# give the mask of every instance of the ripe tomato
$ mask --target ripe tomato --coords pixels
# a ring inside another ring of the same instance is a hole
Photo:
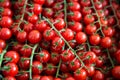
[[[30,57],[32,52],[32,48],[29,47],[25,45],[23,45],[19,50],[21,56],[28,57]]]
[[[92,80],[104,80],[104,74],[101,72],[97,70],[96,70],[92,78]]]
[[[28,33],[33,30],[33,24],[31,23],[26,23],[28,24],[24,24],[23,30]]]
[[[34,14],[39,15],[42,11],[42,6],[40,4],[36,4],[35,2],[33,9]]]
[[[86,42],[87,38],[86,34],[83,32],[78,32],[76,35],[75,39],[77,42],[77,43],[81,44]]]
[[[8,63],[4,65],[3,68],[2,72],[4,76],[13,76],[13,78],[16,74],[17,76],[18,70],[18,66],[14,63]]]
[[[42,20],[40,22],[35,25],[35,27],[38,31],[43,32],[48,26],[47,22]]]
[[[48,41],[52,40],[55,36],[56,35],[54,30],[52,30],[51,28],[49,29],[44,30],[43,35],[44,39]]]
[[[63,62],[72,61],[74,58],[74,53],[70,50],[63,50],[61,54],[61,58]]]
[[[76,32],[78,32],[82,31],[83,27],[82,23],[78,22],[68,22],[68,25],[70,29]]]
[[[6,42],[4,40],[0,39],[0,48],[3,49],[6,47]]]
[[[94,34],[90,36],[89,40],[92,45],[98,45],[99,44],[101,39],[100,36],[101,35],[95,34]]]
[[[93,15],[89,14],[87,14],[84,18],[84,22],[86,25],[94,22],[95,19]]]
[[[50,53],[46,50],[42,50],[35,56],[36,58],[36,60],[43,62],[41,63],[45,63],[48,62],[50,59]]]
[[[54,64],[50,63],[48,63],[45,68],[46,68],[45,73],[45,74],[49,75],[53,75],[56,74],[57,69],[56,69]]]
[[[80,3],[82,6],[87,7],[85,6],[90,6],[91,4],[90,0],[81,0]]]
[[[16,79],[19,80],[29,80],[29,74],[27,72],[23,71],[21,71],[21,74],[20,72],[17,76],[16,74]]]
[[[83,7],[81,13],[82,11],[82,15],[85,16],[92,13],[92,9],[88,7]]]
[[[11,18],[7,16],[3,16],[0,22],[0,25],[4,28],[10,28],[12,26],[13,22]]]
[[[8,28],[2,28],[0,31],[0,38],[4,40],[7,40],[11,38],[12,34],[11,30]]]
[[[18,32],[17,36],[17,40],[22,43],[24,43],[27,39],[27,33],[24,31],[20,32]]]
[[[43,70],[43,64],[39,61],[33,61],[32,68],[32,74],[37,75],[39,75]]]
[[[81,6],[80,5],[78,2],[72,2],[68,3],[68,9],[72,11],[79,11]]]
[[[50,62],[56,65],[57,64],[59,63],[60,57],[59,53],[57,52],[51,52]]]
[[[112,37],[114,34],[114,29],[113,29],[110,27],[105,27],[104,29],[103,27],[103,32],[106,37]]]
[[[15,77],[9,76],[8,76],[3,79],[5,80],[16,80]]]
[[[28,35],[28,41],[33,44],[35,44],[41,41],[42,36],[40,32],[37,30],[32,30]]]
[[[44,8],[42,12],[43,16],[50,18],[53,16],[54,12],[52,8]]]
[[[120,79],[120,72],[119,74],[120,70],[120,66],[116,66],[112,69],[112,73],[113,77],[117,78],[115,79]]]
[[[39,75],[33,75],[33,79],[31,80],[40,80],[41,76]]]
[[[39,4],[42,5],[45,3],[45,0],[33,0],[34,2]]]
[[[60,30],[64,28],[65,26],[65,21],[61,18],[57,18],[54,20],[55,24],[54,25],[56,29]]]
[[[91,65],[90,64],[86,64],[86,67],[87,67],[86,71],[88,76],[91,76],[92,77],[94,74],[95,73],[95,69],[94,66]],[[88,69],[88,70],[87,70]]]
[[[28,16],[28,21],[31,23],[35,24],[38,20],[38,16],[35,14],[30,15],[32,16]]]
[[[13,16],[13,14],[11,10],[12,9],[6,8],[4,8],[1,14],[2,16],[6,16],[11,17]]]
[[[68,66],[70,70],[74,71],[78,69],[79,67],[80,69],[81,64],[77,58],[76,60],[74,60],[68,63],[70,64]]]
[[[96,32],[97,27],[95,26],[97,25],[92,24],[88,24],[85,29],[86,33],[90,35],[91,35]]]
[[[18,64],[20,68],[20,69],[24,70],[28,70],[30,66],[30,61],[31,60],[27,59],[27,57],[21,57]]]
[[[15,51],[8,51],[5,55],[5,59],[7,60],[4,60],[8,62],[17,63],[18,62],[20,58],[19,54]]]
[[[73,21],[78,21],[78,22],[82,20],[82,14],[78,11],[72,11],[74,12],[70,12],[70,14],[68,16],[68,20]]]
[[[76,80],[72,77],[69,77],[64,80]]]
[[[74,76],[75,80],[80,80],[78,79],[82,80],[85,80],[87,77],[87,73],[85,69],[78,69],[74,72]]]
[[[61,33],[65,40],[66,39],[68,41],[73,40],[74,36],[74,32],[70,29],[68,28],[67,27],[65,31]]]
[[[99,10],[103,8],[103,6],[101,2],[100,1],[96,1],[98,2],[94,2],[96,3],[94,4],[96,9]]]
[[[85,58],[83,59],[85,59],[85,63],[90,64],[92,64],[96,62],[96,54],[94,52],[90,51],[89,51],[85,54]]]
[[[101,39],[101,45],[103,48],[107,48],[111,47],[112,43],[112,41],[110,37],[105,37]]]
[[[117,60],[118,63],[120,63],[120,49],[118,49],[115,53],[114,55],[116,60]]]

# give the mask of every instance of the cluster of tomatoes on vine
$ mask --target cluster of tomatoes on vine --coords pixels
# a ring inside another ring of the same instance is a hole
[[[120,78],[120,36],[120,9],[119,11],[120,5],[114,0],[15,0],[2,0],[0,3],[0,61],[0,79],[7,80],[119,80]]]

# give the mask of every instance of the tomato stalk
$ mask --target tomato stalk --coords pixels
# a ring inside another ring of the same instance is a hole
[[[25,3],[23,7],[23,13],[21,17],[20,22],[18,24],[18,30],[22,31],[20,27],[20,24],[23,22],[25,13],[26,11],[27,4],[28,0],[25,0]]]
[[[100,28],[96,31],[99,31],[100,30],[102,34],[103,38],[105,36],[103,32],[102,31],[102,25],[100,21],[100,18],[94,5],[94,1],[92,0],[91,0],[92,6],[93,4],[93,9],[94,9],[98,18],[98,21],[100,25]],[[111,57],[110,56],[108,49],[105,50],[107,50],[107,54],[112,66],[113,68],[114,66],[114,64]],[[111,2],[113,1],[109,1]],[[111,4],[112,4],[113,3],[111,3]],[[115,13],[115,12],[114,11],[114,13]],[[116,16],[116,15],[115,14],[115,16]],[[118,22],[118,21],[117,20],[117,22]]]
[[[50,20],[44,17],[42,18],[47,21],[50,26],[55,30],[60,37],[66,44],[68,47],[75,55],[81,63],[84,68],[85,66],[86,70],[87,68],[84,63],[79,57],[74,49],[72,49],[72,48],[69,44],[64,38],[61,34],[54,26],[50,21]]]
[[[65,16],[64,18],[66,25],[66,29],[67,27],[67,4],[66,0],[64,0],[64,12]]]
[[[0,55],[0,69],[4,58],[4,56],[7,51],[8,45],[7,45],[5,49],[4,49]]]
[[[33,48],[32,53],[30,59],[30,66],[29,70],[30,80],[32,80],[32,64],[35,51],[38,45],[37,43]]]
[[[57,70],[56,75],[56,79],[58,77],[60,69],[60,66],[62,62],[62,60],[60,59]]]
[[[120,29],[119,20],[119,18],[118,20],[116,12],[115,10],[112,6],[112,0],[110,0],[110,5],[114,14],[115,19],[116,17],[117,22],[116,27],[117,25]]]

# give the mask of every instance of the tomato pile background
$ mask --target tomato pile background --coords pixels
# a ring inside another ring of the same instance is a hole
[[[119,0],[0,0],[0,80],[120,80],[120,7]]]

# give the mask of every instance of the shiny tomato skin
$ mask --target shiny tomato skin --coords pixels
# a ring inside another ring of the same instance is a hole
[[[33,44],[39,43],[40,42],[42,37],[41,33],[37,30],[32,30],[28,35],[28,41]]]
[[[42,50],[38,53],[39,54],[35,56],[36,60],[41,61],[43,63],[45,63],[49,61],[50,59],[50,53],[46,50]]]
[[[108,48],[112,46],[112,41],[110,37],[105,37],[101,39],[101,46],[104,48]]]
[[[80,5],[78,2],[72,2],[68,3],[68,9],[72,11],[80,11],[81,6]]]
[[[19,61],[20,57],[18,52],[14,51],[9,51],[5,54],[5,58],[10,58],[10,61],[4,60],[8,62],[17,63]]]
[[[55,24],[54,24],[56,29],[60,30],[64,28],[65,26],[65,21],[61,18],[57,18],[54,20]]]
[[[76,35],[75,40],[76,38],[77,43],[81,44],[86,42],[87,38],[86,34],[83,32],[78,32]]]
[[[10,28],[12,26],[13,22],[13,21],[10,17],[6,16],[3,16],[0,22],[0,25],[4,28]]]
[[[43,64],[39,61],[33,61],[32,72],[34,75],[39,75],[43,70]]]
[[[78,69],[74,72],[74,76],[75,80],[80,80],[78,79],[82,80],[85,80],[87,78],[87,74],[85,69]]]
[[[17,36],[17,40],[22,43],[24,43],[27,39],[27,33],[24,31],[20,32],[18,32]]]
[[[0,39],[0,47],[1,49],[5,49],[6,46],[6,42],[4,40]]]
[[[4,67],[2,68],[7,67],[10,69],[8,70],[3,70],[2,72],[4,76],[13,76],[13,78],[16,74],[17,76],[18,70],[18,66],[14,63],[7,63],[7,64],[3,66]]]
[[[112,69],[112,73],[113,77],[117,78],[115,79],[120,79],[120,72],[119,74],[120,70],[120,66],[116,66]]]
[[[10,29],[8,28],[2,28],[0,31],[0,38],[4,40],[8,40],[12,37],[12,33]]]
[[[104,76],[105,77],[103,73],[98,70],[96,70],[92,78],[92,80],[104,80]]]
[[[28,16],[28,21],[31,23],[35,24],[38,20],[38,16],[36,14],[32,14],[34,15]]]
[[[100,35],[96,34],[92,34],[94,35],[91,35],[89,39],[91,44],[94,45],[98,45],[99,44],[101,40]]]
[[[68,41],[73,40],[74,36],[74,32],[70,29],[68,28],[67,27],[65,31],[61,33],[64,38]]]
[[[3,79],[7,80],[16,80],[15,77],[9,76],[8,76]]]
[[[36,4],[35,2],[33,10],[34,14],[39,15],[42,11],[42,6],[40,4]]]
[[[86,33],[89,35],[91,35],[95,33],[97,29],[96,25],[92,24],[88,24],[85,29]]]
[[[68,25],[70,29],[76,32],[78,32],[82,31],[83,27],[82,23],[78,22],[74,21],[76,22],[68,22]]]
[[[69,77],[64,80],[76,80],[72,77]]]
[[[21,57],[18,63],[19,68],[23,70],[28,70],[30,66],[30,60],[26,58],[28,57]]]
[[[42,5],[45,3],[45,0],[33,0],[34,2],[39,4]]]
[[[23,73],[21,70],[21,74],[20,72],[17,76],[16,74],[16,79],[19,80],[29,80],[29,74],[28,73],[23,71]]]
[[[12,11],[8,8],[4,8],[2,13],[0,14],[3,16],[5,16],[12,17],[13,15]]]

